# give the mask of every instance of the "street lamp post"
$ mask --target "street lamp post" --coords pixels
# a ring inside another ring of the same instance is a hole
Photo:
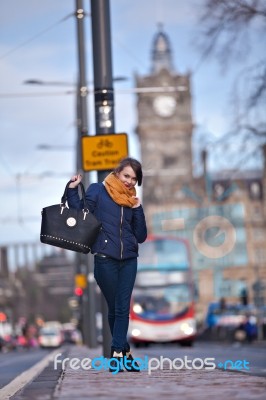
[[[76,0],[76,15],[77,27],[78,49],[78,62],[79,70],[77,94],[77,123],[78,127],[77,144],[77,170],[82,172],[82,160],[81,137],[88,135],[88,130],[87,99],[88,92],[86,76],[85,48],[84,33],[84,19],[85,15],[83,5],[83,0]],[[97,347],[96,326],[95,286],[95,283],[93,277],[93,266],[92,257],[89,255],[77,254],[77,273],[86,274],[87,286],[84,291],[82,302],[82,315],[83,339],[85,344],[92,348]],[[85,187],[89,187],[89,174],[84,172],[84,183]]]
[[[113,85],[112,68],[111,45],[110,13],[109,8],[109,0],[99,0],[97,1],[91,0],[92,39],[93,45],[94,88],[96,134],[104,134],[115,133],[114,118],[114,102]],[[103,331],[103,353],[104,357],[110,357],[111,337],[107,315],[108,314],[107,305],[103,295],[101,295]],[[98,181],[104,180],[109,171],[98,171]]]

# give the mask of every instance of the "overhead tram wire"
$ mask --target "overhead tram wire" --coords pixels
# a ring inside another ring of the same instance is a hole
[[[67,20],[69,18],[73,16],[73,13],[71,13],[48,27],[20,44],[16,46],[12,49],[8,51],[1,56],[0,57],[0,61],[5,58],[12,54],[21,48],[24,47],[30,43],[46,33]]]
[[[130,48],[119,40],[118,39],[114,34],[114,39],[113,39],[115,44],[116,44],[123,50],[136,62],[137,62],[138,67],[140,65],[142,65],[142,67],[145,67],[145,64],[142,59],[137,57],[131,50],[132,50],[130,46]]]
[[[187,89],[184,87],[180,87],[180,88],[173,86],[160,87],[162,86],[159,87],[138,88],[120,89],[116,90],[116,93],[126,94],[139,93],[154,93],[169,92],[182,91]],[[67,95],[74,94],[77,92],[74,90],[67,90],[69,91],[61,92],[50,92],[28,93],[0,93],[0,98],[9,98],[30,97],[34,97],[57,96],[62,96]],[[87,93],[94,93],[94,91],[89,89]]]
[[[17,93],[0,93],[0,99],[3,98],[5,99],[10,98],[36,97],[59,96],[72,95],[77,93],[77,89],[69,89],[69,90],[57,92],[37,92],[31,93],[27,92]],[[31,79],[23,82],[25,84],[45,86],[76,86],[76,84],[75,83],[65,82],[44,82],[41,80],[35,79]],[[119,82],[127,79],[127,78],[119,76],[118,77],[114,77],[113,81],[115,82]],[[87,89],[88,93],[94,93],[94,90],[91,88],[89,88],[90,83],[88,83],[88,85]],[[130,94],[133,91],[129,91]],[[124,94],[123,90],[122,91]],[[126,93],[128,92],[127,90]]]
[[[67,90],[69,91],[61,92],[48,92],[30,93],[0,93],[0,98],[5,98],[5,99],[9,98],[13,98],[32,97],[38,97],[57,96],[62,96],[75,94],[77,92],[74,90]]]

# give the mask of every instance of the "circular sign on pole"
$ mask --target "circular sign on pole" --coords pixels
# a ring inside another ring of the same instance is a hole
[[[216,259],[224,257],[232,251],[235,245],[236,241],[236,232],[234,227],[230,221],[226,218],[218,215],[214,215],[206,217],[199,222],[196,226],[193,233],[193,240],[196,247],[198,251],[206,257],[212,259]],[[206,232],[213,227],[217,229],[215,236],[217,238],[222,235],[223,237],[223,241],[217,245],[212,245],[207,242],[206,237]]]

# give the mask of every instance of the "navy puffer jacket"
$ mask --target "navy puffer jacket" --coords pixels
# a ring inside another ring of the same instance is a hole
[[[102,228],[91,250],[92,254],[99,253],[104,254],[118,260],[133,258],[138,256],[138,243],[145,242],[147,235],[147,231],[145,218],[142,206],[134,208],[120,206],[111,199],[103,183],[92,183],[86,191],[86,198],[90,213],[94,214],[98,221],[102,222]],[[67,194],[69,206],[78,209],[82,209],[82,201],[80,200],[77,187],[73,189],[69,188]]]

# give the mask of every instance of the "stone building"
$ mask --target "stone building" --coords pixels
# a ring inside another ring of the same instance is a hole
[[[168,36],[161,29],[155,36],[153,41],[150,74],[145,76],[136,75],[138,121],[136,130],[139,136],[144,173],[143,192],[143,199],[149,232],[154,233],[173,235],[187,239],[189,243],[194,280],[197,291],[196,301],[199,318],[204,315],[208,303],[223,297],[229,302],[239,302],[244,293],[249,296],[249,301],[261,305],[266,299],[266,234],[265,230],[266,210],[266,201],[263,195],[266,185],[266,168],[262,171],[223,171],[213,174],[208,173],[206,166],[206,152],[202,153],[203,175],[196,178],[193,173],[193,161],[192,148],[193,126],[191,82],[190,74],[178,74],[173,65],[171,46]]]
[[[189,74],[183,75],[175,73],[173,66],[169,40],[163,32],[159,32],[154,39],[152,55],[152,67],[150,75],[144,77],[136,76],[136,84],[139,90],[137,109],[138,113],[138,122],[137,131],[140,139],[143,164],[145,171],[145,175],[149,177],[145,182],[143,193],[143,199],[146,205],[155,204],[172,204],[173,200],[177,195],[178,183],[182,181],[187,183],[191,182],[193,176],[191,143],[193,127],[191,107],[190,78]]]

